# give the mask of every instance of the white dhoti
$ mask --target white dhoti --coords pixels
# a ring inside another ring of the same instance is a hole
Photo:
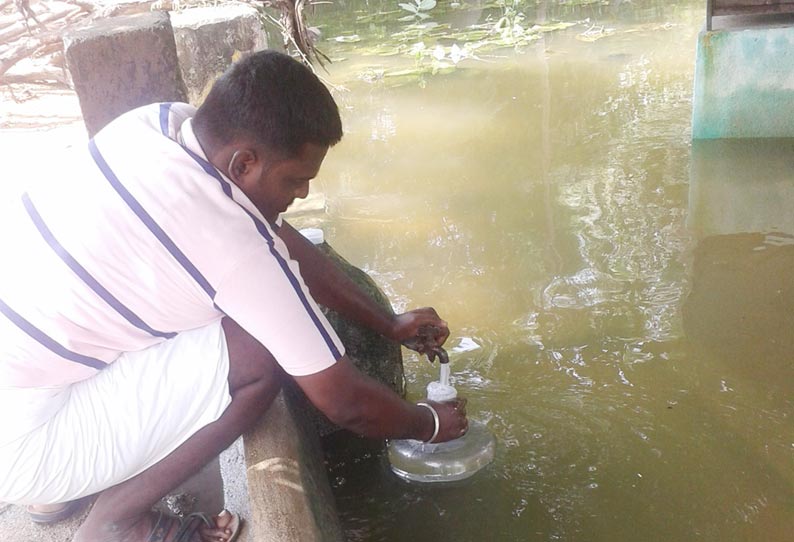
[[[94,376],[65,388],[61,393],[68,394],[62,405],[47,422],[21,437],[6,443],[0,438],[0,501],[21,504],[43,504],[65,502],[96,493],[133,477],[164,458],[199,430],[218,419],[231,402],[228,385],[229,359],[222,324],[218,321],[206,327],[182,333],[165,342],[139,352],[127,353]],[[0,436],[3,430],[3,420],[15,415],[0,391],[0,402],[4,411],[0,420]]]

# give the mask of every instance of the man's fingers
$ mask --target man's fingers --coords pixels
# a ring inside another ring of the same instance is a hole
[[[466,399],[460,398],[449,402],[441,403],[434,403],[441,419],[440,421],[441,429],[439,435],[435,442],[441,442],[455,439],[464,435],[468,430],[469,425],[465,412]]]

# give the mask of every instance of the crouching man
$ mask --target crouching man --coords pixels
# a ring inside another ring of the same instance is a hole
[[[364,436],[443,441],[461,436],[468,429],[464,402],[431,405],[432,409],[410,403],[356,370],[316,303],[324,304],[396,341],[415,344],[426,354],[442,345],[450,331],[432,308],[392,316],[376,305],[279,215],[297,198],[304,198],[329,148],[343,136],[338,110],[329,92],[305,66],[278,52],[260,52],[238,62],[216,84],[199,109],[183,104],[153,104],[118,117],[84,147],[53,163],[30,164],[38,178],[19,199],[0,203],[0,247],[5,255],[0,274],[0,501],[64,507],[83,496],[99,494],[75,542],[207,540],[228,542],[236,535],[240,518],[227,512],[185,522],[150,512],[156,502],[226,448],[266,411],[279,390],[281,378],[293,378],[313,403],[335,423]],[[429,340],[424,332],[429,326],[438,331]]]

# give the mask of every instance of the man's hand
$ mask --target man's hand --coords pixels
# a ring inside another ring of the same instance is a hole
[[[361,435],[371,438],[411,439],[430,441],[435,431],[436,423],[430,409],[405,401],[393,391],[382,384],[363,374],[344,356],[337,363],[322,371],[311,375],[295,376],[295,380],[311,402],[335,424]],[[436,443],[454,439],[464,435],[468,428],[464,399],[458,399],[443,403],[424,401],[432,406],[438,417],[438,432],[432,441]]]
[[[441,347],[449,336],[449,329],[446,322],[442,320],[433,308],[427,307],[414,310],[395,316],[392,331],[391,338],[401,343],[406,347],[428,356],[431,362],[438,356],[442,362],[447,362],[446,353]]]
[[[456,398],[456,399],[442,403],[430,401],[425,402],[433,407],[439,418],[439,432],[431,442],[438,443],[455,439],[464,436],[468,429],[468,420],[466,416],[466,404],[467,400],[463,398]]]

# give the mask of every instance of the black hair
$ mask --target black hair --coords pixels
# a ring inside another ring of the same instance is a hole
[[[287,55],[271,50],[265,50],[248,55],[231,66],[216,82],[195,115],[194,122],[196,129],[210,136],[216,144],[229,143],[239,137],[247,138],[271,151],[295,156],[306,142],[330,147],[342,138],[342,125],[337,106],[327,88],[309,68]]]

